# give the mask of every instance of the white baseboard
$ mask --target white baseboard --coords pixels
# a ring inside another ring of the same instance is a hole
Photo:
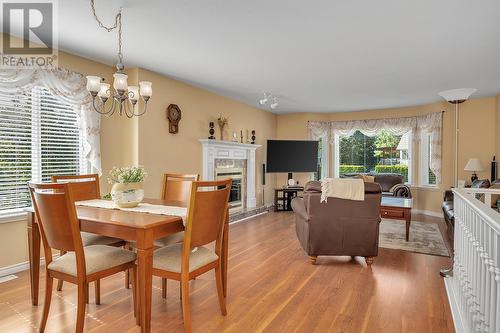
[[[421,214],[435,217],[439,217],[443,218],[443,213],[441,212],[437,212],[433,211],[425,210],[412,209],[412,214]]]
[[[463,333],[467,332],[464,326],[458,302],[453,289],[452,282],[453,277],[447,277],[449,278],[444,278],[444,282],[449,302],[455,329],[456,333]]]
[[[2,267],[0,269],[0,277],[1,277],[21,272],[29,269],[29,261],[25,261],[25,262],[18,263],[13,265]],[[45,263],[45,259],[41,257],[40,262],[40,266],[43,266]],[[53,259],[59,258],[59,254],[53,254]]]

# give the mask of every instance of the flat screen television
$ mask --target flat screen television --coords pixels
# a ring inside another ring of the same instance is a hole
[[[317,172],[318,154],[318,141],[277,140],[267,140],[267,162],[266,171],[270,173],[281,173],[304,172]]]

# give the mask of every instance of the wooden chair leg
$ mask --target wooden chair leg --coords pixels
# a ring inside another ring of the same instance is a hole
[[[184,324],[184,330],[186,333],[190,333],[191,331],[191,321],[189,303],[189,278],[187,277],[182,277],[181,280],[181,286],[182,304],[182,308]]]
[[[94,281],[95,291],[95,303],[96,305],[100,305],[101,304],[100,297],[100,281],[99,279]]]
[[[162,298],[166,299],[167,295],[167,278],[162,278]]]
[[[125,288],[128,289],[130,288],[131,278],[130,274],[130,270],[126,270],[125,273]]]
[[[77,312],[77,317],[75,333],[81,333],[83,332],[85,317],[86,301],[88,297],[88,284],[86,283],[80,283],[78,286]]]
[[[57,287],[57,291],[62,291],[63,284],[63,280],[61,279],[59,279],[58,282]],[[60,254],[60,256],[63,256],[66,252],[67,251],[62,251],[61,249]]]
[[[48,272],[47,271],[46,280],[46,284],[45,295],[43,312],[41,321],[40,326],[40,332],[44,332],[48,317],[50,306],[52,293],[53,283],[53,278],[49,276]]]
[[[134,316],[136,319],[137,324],[139,324],[138,321],[139,318],[138,313],[138,308],[137,289],[136,279],[137,275],[137,268],[135,265],[132,270],[132,274],[130,275],[132,287],[133,306],[134,310]]]
[[[87,283],[85,287],[85,303],[88,304],[89,304],[89,284]]]
[[[372,265],[375,257],[366,257],[365,260],[367,265],[370,265],[368,266]]]
[[[219,262],[215,269],[215,275],[217,290],[219,302],[221,313],[224,317],[227,314],[225,302],[225,298],[223,293],[222,276],[221,264],[220,261]]]
[[[317,256],[309,256],[309,257],[311,264],[315,265],[316,264]]]

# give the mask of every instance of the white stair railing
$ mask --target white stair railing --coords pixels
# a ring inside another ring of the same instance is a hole
[[[500,190],[468,189],[453,189],[454,195],[454,212],[455,216],[454,239],[454,254],[453,275],[444,279],[448,294],[457,332],[500,332],[500,213],[491,208],[491,195],[500,194]],[[488,204],[476,199],[476,193],[485,193],[483,198]]]

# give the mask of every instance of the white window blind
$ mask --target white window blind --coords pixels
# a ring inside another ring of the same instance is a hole
[[[74,110],[74,106],[64,103],[51,94],[46,88],[36,87],[29,92],[22,94],[13,94],[0,91],[0,214],[30,206],[30,200],[27,185],[28,180],[39,181],[50,181],[50,176],[58,174],[78,174],[85,171],[86,164],[82,155],[82,144],[77,115]]]

